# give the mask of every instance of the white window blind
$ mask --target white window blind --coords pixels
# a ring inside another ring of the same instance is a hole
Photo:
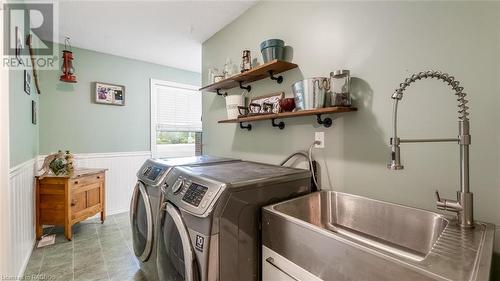
[[[202,128],[201,115],[202,110],[201,99],[201,93],[198,91],[168,86],[158,85],[157,84],[156,91],[156,105],[156,131],[181,132],[201,132]]]

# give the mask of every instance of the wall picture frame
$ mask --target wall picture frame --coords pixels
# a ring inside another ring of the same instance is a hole
[[[23,62],[21,56],[22,49],[24,48],[23,43],[23,35],[21,34],[21,30],[19,26],[15,26],[15,31],[14,29],[15,35],[15,56],[18,61],[19,65],[23,65]]]
[[[107,83],[99,82],[94,82],[95,84],[94,99],[95,103],[102,104],[114,105],[123,106],[125,105],[125,86]]]
[[[31,93],[31,88],[32,78],[31,74],[29,70],[24,70],[24,90],[29,96]]]
[[[33,100],[32,100],[31,104],[32,120],[32,124],[35,125],[37,124],[37,112],[38,114],[37,106],[37,102]]]

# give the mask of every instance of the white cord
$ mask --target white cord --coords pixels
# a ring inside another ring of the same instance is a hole
[[[320,142],[318,141],[314,141],[311,145],[308,150],[308,156],[309,164],[311,169],[313,181],[316,186],[319,192],[321,189],[321,188],[318,183],[316,178],[315,173],[313,166],[312,159],[312,150],[316,144],[320,144]]]

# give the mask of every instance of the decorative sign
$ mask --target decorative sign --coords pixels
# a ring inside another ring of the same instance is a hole
[[[31,93],[31,88],[32,78],[29,70],[24,70],[24,90],[29,96]]]
[[[32,100],[31,108],[32,116],[31,115],[32,119],[32,124],[36,125],[37,123],[37,118],[38,112],[37,105],[36,101]]]
[[[280,102],[284,97],[284,92],[278,92],[271,94],[252,98],[249,106],[251,113],[280,113],[281,111]],[[255,105],[260,105],[258,106],[253,106]]]

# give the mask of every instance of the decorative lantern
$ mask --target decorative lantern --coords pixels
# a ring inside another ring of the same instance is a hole
[[[74,74],[74,69],[72,61],[73,59],[73,54],[71,50],[71,46],[69,41],[70,37],[66,37],[65,40],[65,48],[63,51],[62,57],[63,61],[61,68],[62,74],[64,74],[60,76],[60,81],[70,83],[76,83],[76,77]]]

